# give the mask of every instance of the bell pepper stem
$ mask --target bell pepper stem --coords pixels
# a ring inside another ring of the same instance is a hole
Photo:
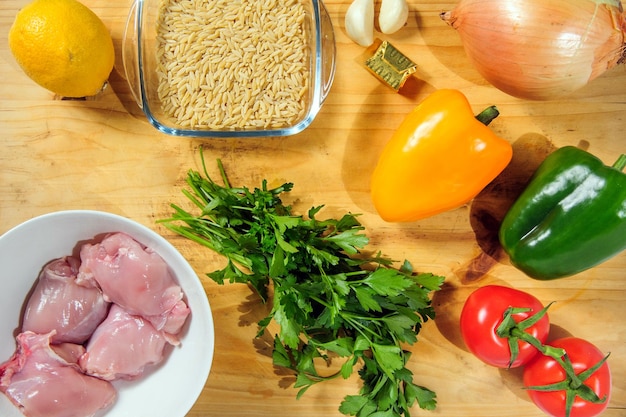
[[[623,171],[626,166],[626,154],[621,154],[613,165],[612,167],[619,171]]]
[[[482,112],[475,116],[476,119],[482,123],[487,126],[499,115],[499,111],[495,105],[493,105],[482,111]]]

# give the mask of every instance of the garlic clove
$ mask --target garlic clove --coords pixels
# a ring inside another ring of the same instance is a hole
[[[348,37],[361,46],[367,47],[373,44],[374,40],[374,0],[354,0],[350,5],[345,16],[345,26]]]
[[[391,34],[396,32],[406,24],[408,19],[409,9],[406,0],[382,0],[379,16],[379,27],[382,33],[387,34]]]

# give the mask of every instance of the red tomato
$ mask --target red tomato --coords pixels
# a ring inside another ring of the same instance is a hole
[[[606,401],[597,404],[584,400],[577,396],[571,409],[570,417],[591,417],[596,416],[603,412],[608,405],[611,389],[611,373],[606,361],[602,366],[583,382],[588,386],[601,398],[606,397]],[[551,346],[565,349],[573,365],[574,370],[577,375],[592,367],[603,359],[605,355],[596,347],[588,341],[573,337],[566,337],[547,344]],[[524,386],[540,386],[560,382],[566,380],[566,374],[562,367],[550,356],[538,355],[535,359],[525,366],[523,374]],[[562,417],[566,415],[565,411],[566,391],[543,391],[527,390],[531,400],[544,412],[554,417]]]
[[[460,319],[460,327],[463,340],[470,351],[481,360],[490,365],[502,368],[507,368],[511,359],[511,352],[507,338],[501,338],[496,334],[496,330],[502,321],[505,310],[510,307],[521,308],[531,308],[528,312],[513,314],[513,319],[518,323],[540,311],[543,307],[542,303],[534,296],[516,289],[494,285],[488,285],[475,290],[467,299],[463,308]],[[542,344],[546,341],[550,325],[547,313],[536,323],[524,331],[539,340]],[[524,341],[518,341],[519,351],[518,356],[510,367],[518,367],[528,362],[539,352],[536,348]]]

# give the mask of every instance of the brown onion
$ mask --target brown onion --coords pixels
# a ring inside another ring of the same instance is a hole
[[[549,100],[574,92],[623,60],[625,55],[626,19],[620,0],[461,0],[453,10],[441,14],[441,18],[459,32],[466,54],[483,77],[497,88],[515,97],[537,100]]]

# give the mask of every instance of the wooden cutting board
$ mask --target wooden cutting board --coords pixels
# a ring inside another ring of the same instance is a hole
[[[457,323],[462,302],[475,287],[495,283],[529,291],[544,302],[556,301],[551,311],[554,336],[569,334],[590,340],[605,352],[611,352],[610,365],[614,374],[613,395],[605,417],[626,416],[626,325],[623,319],[626,297],[626,253],[577,276],[550,282],[534,281],[512,267],[495,241],[494,226],[515,193],[546,154],[557,147],[571,144],[585,147],[610,165],[626,148],[626,67],[615,68],[567,99],[549,102],[531,102],[510,97],[487,84],[466,59],[457,33],[441,21],[438,14],[453,7],[455,2],[411,1],[408,25],[395,35],[384,37],[419,65],[414,78],[400,94],[383,85],[363,68],[364,49],[347,39],[343,19],[350,1],[326,0],[335,31],[337,50],[335,83],[318,117],[306,131],[294,137],[255,139],[189,139],[166,136],[150,126],[132,98],[122,67],[121,54],[125,20],[132,0],[83,0],[101,17],[113,35],[118,58],[107,90],[95,99],[86,101],[61,101],[29,80],[13,59],[7,47],[7,33],[16,13],[26,0],[0,1],[0,144],[0,233],[34,216],[63,209],[99,209],[128,216],[164,234],[192,264],[203,283],[215,316],[216,338],[214,364],[206,386],[188,417],[229,416],[340,416],[338,405],[345,395],[358,393],[359,379],[337,380],[311,388],[299,401],[290,375],[272,366],[270,339],[255,339],[256,323],[268,311],[244,285],[218,286],[203,275],[221,266],[221,258],[156,226],[155,220],[170,215],[169,203],[185,201],[180,191],[187,171],[200,168],[198,148],[203,145],[208,162],[220,157],[234,185],[256,186],[265,178],[271,183],[290,181],[296,184],[289,197],[296,211],[303,213],[312,206],[325,204],[324,215],[339,216],[346,212],[361,213],[372,247],[399,261],[409,259],[418,270],[446,275],[445,287],[433,297],[438,318],[424,326],[409,365],[417,382],[437,392],[439,405],[435,412],[415,411],[415,415],[457,417],[527,417],[543,415],[525,396],[518,371],[501,371],[482,364],[463,347]],[[426,95],[440,88],[462,89],[477,112],[496,103],[502,115],[491,125],[494,131],[514,144],[515,156],[511,165],[496,182],[467,206],[416,223],[386,224],[375,213],[368,194],[368,180],[380,151],[404,116]]]

